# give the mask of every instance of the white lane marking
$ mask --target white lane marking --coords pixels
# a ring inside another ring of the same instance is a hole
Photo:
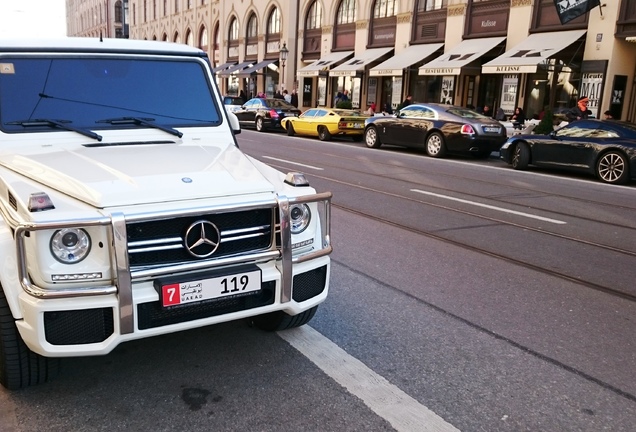
[[[372,410],[387,421],[399,432],[425,431],[430,432],[454,432],[459,430],[379,375],[355,358],[351,356],[327,338],[306,324],[305,326],[280,332],[277,334],[310,360],[329,376],[351,393],[359,398]]]
[[[283,159],[276,158],[268,156],[262,156],[263,158],[281,162],[304,167],[316,170],[325,170],[322,168],[313,166],[287,160]]]
[[[503,208],[475,202],[452,197],[435,193],[424,191],[417,189],[411,189],[411,191],[423,194],[437,197],[450,200],[481,207],[499,211],[507,213],[513,214],[557,224],[566,224],[566,222],[549,218],[547,218],[536,215],[525,213]]]

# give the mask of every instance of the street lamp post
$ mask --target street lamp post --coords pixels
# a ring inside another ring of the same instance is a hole
[[[287,47],[286,48],[286,43],[283,43],[283,47],[280,50],[281,73],[281,86],[284,90],[284,71],[285,63],[288,57],[289,51]]]

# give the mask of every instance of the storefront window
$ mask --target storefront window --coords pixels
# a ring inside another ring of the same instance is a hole
[[[564,112],[575,105],[580,92],[580,67],[567,67],[559,59],[550,59],[545,63],[540,65],[536,73],[528,75],[528,81],[526,87],[526,96],[525,101],[527,117],[532,118],[538,118],[539,114],[547,107],[555,114]]]
[[[440,76],[430,76],[414,75],[411,79],[408,93],[413,96],[414,101],[430,103],[439,103],[441,99],[442,77]]]

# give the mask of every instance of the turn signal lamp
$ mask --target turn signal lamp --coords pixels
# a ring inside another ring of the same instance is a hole
[[[50,210],[55,208],[50,198],[46,193],[42,192],[32,193],[29,198],[28,208],[30,212],[36,212],[41,211]]]
[[[286,183],[294,187],[309,186],[309,183],[304,173],[296,172],[290,172],[286,175],[285,182]]]

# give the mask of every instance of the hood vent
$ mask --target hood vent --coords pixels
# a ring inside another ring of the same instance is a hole
[[[17,203],[16,199],[13,194],[9,192],[8,195],[8,200],[11,207],[16,211],[17,211]]]

